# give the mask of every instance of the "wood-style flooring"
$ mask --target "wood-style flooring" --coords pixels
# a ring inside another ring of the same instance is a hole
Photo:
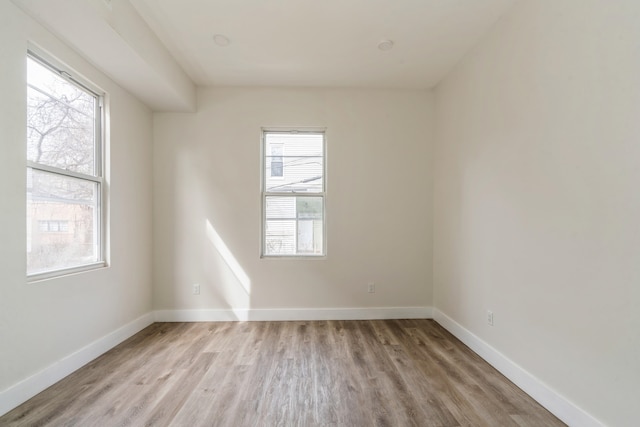
[[[220,322],[210,323],[155,323],[79,370],[0,418],[1,426],[255,426],[560,426],[561,422],[432,320],[377,320],[369,321]]]

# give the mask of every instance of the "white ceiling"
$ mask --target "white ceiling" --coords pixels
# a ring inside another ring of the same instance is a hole
[[[194,82],[198,85],[300,86],[419,88],[430,88],[437,84],[444,76],[516,0],[130,0],[138,12]],[[226,47],[217,46],[212,39],[215,34],[224,34],[232,42]],[[382,39],[391,39],[396,44],[392,50],[385,52],[376,49]]]
[[[434,87],[517,0],[10,0],[17,6],[65,42],[97,67],[156,111],[193,111],[196,107],[196,86],[285,86],[403,88],[424,89]],[[223,34],[231,40],[227,47],[217,46],[213,39],[214,34]],[[394,40],[394,49],[384,52],[376,47],[384,39]]]

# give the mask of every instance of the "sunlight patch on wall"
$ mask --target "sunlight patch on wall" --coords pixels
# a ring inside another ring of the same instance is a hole
[[[206,233],[208,238],[242,286],[247,294],[251,294],[251,281],[249,277],[240,265],[240,264],[211,224],[209,220],[206,220]]]

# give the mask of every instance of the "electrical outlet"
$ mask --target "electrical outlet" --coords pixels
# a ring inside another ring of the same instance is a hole
[[[195,295],[199,295],[200,293],[200,285],[198,284],[194,284],[193,287],[193,294]]]
[[[367,292],[370,293],[375,293],[375,283],[373,282],[369,282],[367,286]]]
[[[493,312],[490,310],[488,310],[487,313],[487,323],[491,326],[495,325],[494,324],[494,321]]]

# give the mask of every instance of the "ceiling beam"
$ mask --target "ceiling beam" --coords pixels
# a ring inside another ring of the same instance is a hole
[[[196,111],[196,89],[194,84],[151,29],[127,0],[11,0],[20,8],[74,49],[99,69],[155,111]]]

